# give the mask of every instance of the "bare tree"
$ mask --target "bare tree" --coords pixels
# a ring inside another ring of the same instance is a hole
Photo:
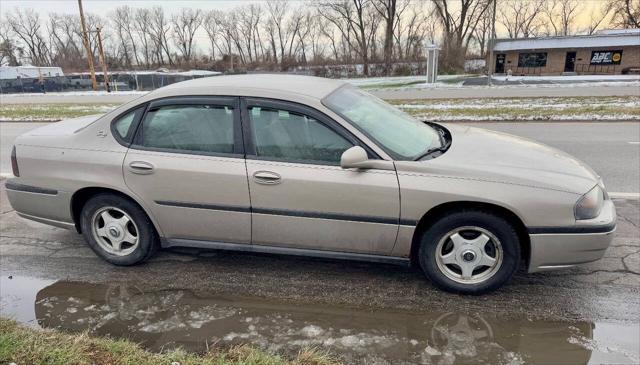
[[[21,57],[22,49],[17,46],[12,37],[10,28],[6,22],[2,22],[0,25],[0,65],[18,66],[20,64],[19,57]]]
[[[409,1],[403,0],[373,0],[372,3],[377,12],[383,19],[385,24],[384,35],[384,49],[383,51],[385,67],[385,71],[387,75],[391,75],[391,66],[393,54],[393,50],[394,34],[398,19],[402,18],[402,14],[409,4]]]
[[[510,38],[515,38],[522,37],[526,38],[538,35],[539,31],[543,25],[541,17],[545,8],[546,0],[533,0],[529,1],[515,0],[505,0],[498,9],[499,20],[506,28]]]
[[[183,59],[187,63],[191,61],[193,53],[193,43],[195,34],[202,24],[203,20],[202,10],[198,9],[186,8],[181,8],[180,12],[172,17],[173,32],[174,38]]]
[[[301,52],[302,61],[303,63],[312,62],[316,62],[320,60],[324,57],[324,52],[325,46],[323,42],[323,33],[321,32],[322,22],[323,18],[319,17],[314,9],[309,9],[304,12],[304,19],[302,22],[302,28],[298,35]]]
[[[15,9],[15,12],[6,14],[6,22],[13,33],[24,43],[30,62],[35,65],[50,65],[49,49],[46,41],[41,32],[41,23],[39,14],[34,9]]]
[[[207,34],[207,38],[208,37],[211,55],[211,60],[215,60],[216,56],[216,48],[218,47],[216,41],[219,36],[221,30],[220,21],[222,11],[218,10],[211,10],[204,15],[203,24],[203,28]]]
[[[315,10],[309,10],[307,14],[309,27],[309,37],[311,45],[311,50],[313,57],[313,62],[321,62],[325,57],[325,51],[327,47],[326,40],[323,30],[326,25],[327,27],[326,19],[318,16]]]
[[[307,27],[302,25],[306,21],[305,13],[303,8],[294,9],[287,22],[287,44],[287,55],[286,57],[288,62],[295,62],[296,56],[302,47],[304,47],[303,39],[306,35],[307,29]]]
[[[473,33],[473,37],[477,43],[479,50],[479,55],[481,58],[485,58],[487,51],[489,41],[491,37],[492,25],[492,21],[491,12],[487,11],[480,19],[476,28]]]
[[[236,26],[234,18],[231,13],[224,12],[220,10],[213,10],[208,13],[208,19],[205,26],[211,44],[222,54],[222,58],[228,57],[230,62],[230,68],[233,69],[234,39],[234,34],[236,31]]]
[[[152,19],[152,15],[150,10],[145,8],[136,9],[133,28],[136,36],[136,41],[139,42],[139,47],[141,51],[145,66],[148,67],[153,63],[153,55],[159,52],[153,49],[153,48],[156,43],[153,40],[149,31],[151,29]]]
[[[371,1],[367,0],[341,0],[343,1],[324,2],[320,4],[320,13],[336,27],[351,49],[354,49],[362,61],[364,75],[369,75],[370,50],[371,42],[375,35],[376,15],[375,17]]]
[[[331,55],[336,62],[345,60],[345,55],[342,51],[342,35],[340,31],[336,30],[340,28],[333,25],[327,18],[323,17],[318,17],[319,21],[319,29],[323,37],[325,37],[329,42],[329,47],[331,51]]]
[[[168,35],[171,29],[166,17],[165,16],[163,8],[158,6],[151,8],[149,28],[147,30],[154,43],[154,49],[156,60],[159,65],[165,65],[164,57],[165,54],[170,65],[173,65],[173,60],[171,54],[170,46],[168,40]]]
[[[580,13],[580,6],[583,4],[578,0],[548,0],[543,12],[547,19],[547,22],[550,26],[546,33],[558,36],[565,36],[570,35],[573,31],[576,16]]]
[[[265,19],[264,28],[268,34],[269,38],[269,43],[275,64],[278,63],[278,50],[279,52],[281,69],[285,66],[281,64],[285,58],[291,55],[291,49],[293,40],[298,29],[300,20],[299,16],[295,16],[287,22],[287,18],[290,16],[288,0],[271,0],[266,3],[267,14]],[[287,49],[289,49],[289,53],[286,53]]]
[[[259,4],[249,4],[240,8],[242,9],[238,11],[239,31],[242,35],[242,43],[246,51],[249,63],[257,62],[259,57],[258,48],[258,43],[260,43],[259,34],[260,34],[259,27],[262,9]]]
[[[422,53],[422,46],[425,41],[435,42],[435,37],[437,21],[435,17],[435,8],[432,3],[416,2],[411,2],[404,16],[398,15],[396,21],[396,31],[394,37],[398,50],[396,59],[409,59],[416,60]],[[424,6],[428,6],[427,10]]]
[[[612,12],[613,16],[611,21],[611,25],[622,28],[640,28],[640,0],[608,0],[607,12]]]
[[[51,55],[52,63],[61,66],[75,66],[84,56],[84,50],[82,44],[82,40],[79,29],[79,20],[78,16],[69,14],[61,14],[51,13],[49,16],[49,23],[47,29],[50,38],[49,47]]]
[[[606,24],[605,20],[607,19],[610,10],[607,3],[604,3],[600,6],[592,9],[589,15],[589,22],[586,28],[582,31],[589,35],[594,34],[602,24]]]
[[[140,62],[138,56],[137,43],[133,36],[134,32],[134,20],[135,12],[127,5],[116,8],[115,10],[111,15],[111,20],[113,24],[119,46],[117,47],[122,53],[122,57],[124,60],[124,64],[129,67],[133,64],[139,64]]]
[[[490,3],[488,0],[460,0],[460,7],[451,7],[451,0],[432,0],[435,6],[436,13],[443,27],[443,53],[443,67],[459,70],[463,70],[464,59],[470,38],[477,24],[486,11]]]

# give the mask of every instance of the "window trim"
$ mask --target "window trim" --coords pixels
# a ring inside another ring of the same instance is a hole
[[[307,105],[294,102],[268,98],[254,97],[242,97],[240,103],[241,117],[246,159],[250,160],[271,161],[293,163],[315,165],[340,166],[339,162],[334,162],[314,160],[299,160],[288,158],[283,158],[263,156],[258,156],[256,152],[256,147],[253,141],[251,129],[251,119],[249,113],[249,107],[260,107],[272,109],[276,109],[308,116],[314,119],[355,146],[359,146],[365,149],[370,159],[381,160],[381,157],[368,146],[339,123],[319,110]]]
[[[239,97],[235,96],[178,96],[156,99],[148,102],[145,111],[136,126],[136,131],[129,148],[138,150],[176,154],[199,155],[219,157],[244,158],[244,147],[242,134],[242,127],[240,119]],[[234,150],[232,153],[184,150],[168,148],[149,147],[141,145],[143,129],[142,125],[148,113],[161,107],[168,106],[179,106],[181,105],[209,105],[217,107],[228,106],[233,108],[233,122]]]

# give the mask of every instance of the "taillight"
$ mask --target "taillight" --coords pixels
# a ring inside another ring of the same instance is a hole
[[[16,154],[16,149],[14,145],[12,150],[11,157],[11,161],[12,171],[14,176],[19,177],[19,171]]]

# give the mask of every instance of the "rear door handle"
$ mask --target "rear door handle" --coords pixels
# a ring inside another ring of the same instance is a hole
[[[281,176],[278,174],[274,172],[268,171],[257,171],[253,174],[253,178],[256,183],[268,185],[272,185],[281,183]]]
[[[149,174],[153,173],[154,167],[151,163],[143,161],[134,161],[129,163],[129,170],[134,173],[139,174]]]

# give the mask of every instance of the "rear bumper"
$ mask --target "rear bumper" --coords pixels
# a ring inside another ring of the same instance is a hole
[[[530,233],[531,248],[528,272],[537,272],[564,268],[601,259],[612,242],[616,226],[616,214],[613,201],[606,201],[600,216],[588,221],[582,221],[575,226],[566,228],[563,233],[563,228],[550,228],[547,233]],[[532,232],[541,232],[541,230],[536,230]]]
[[[70,207],[71,194],[67,192],[59,191],[52,189],[20,184],[10,179],[5,184],[7,196],[10,203],[19,216],[46,224],[74,230],[75,226],[71,213],[71,205]]]

